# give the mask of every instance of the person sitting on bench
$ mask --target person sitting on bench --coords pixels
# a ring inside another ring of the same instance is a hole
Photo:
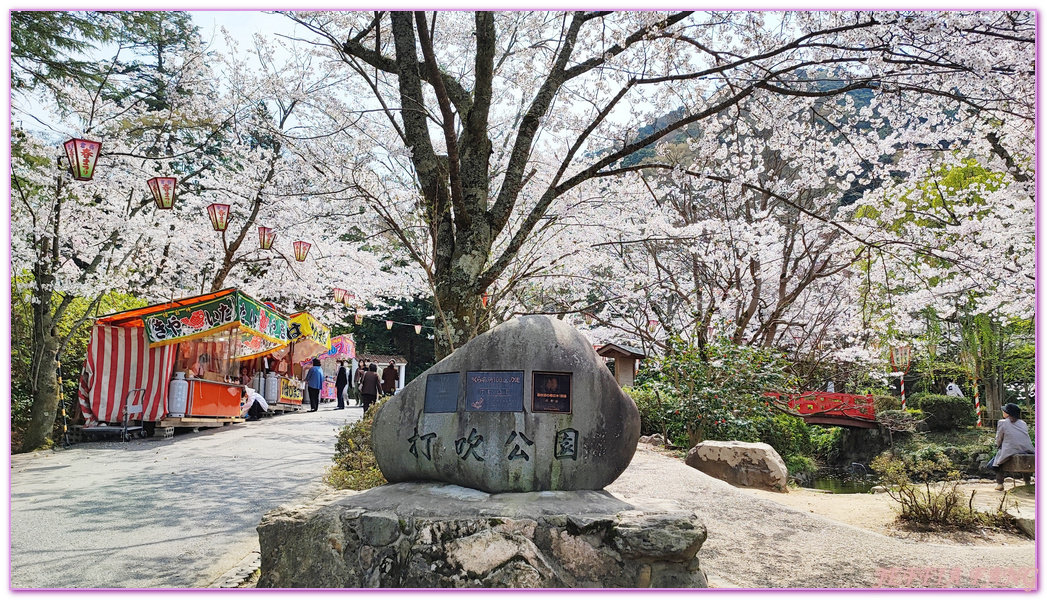
[[[1015,455],[1034,453],[1034,448],[1028,432],[1028,425],[1020,419],[1021,411],[1017,404],[1009,403],[1003,407],[1004,419],[999,420],[997,428],[996,441],[997,453],[988,465],[996,471],[996,490],[1001,492],[1004,488],[1005,473],[1001,468],[1008,459]]]

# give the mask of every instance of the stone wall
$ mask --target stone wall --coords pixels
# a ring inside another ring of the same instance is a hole
[[[333,588],[558,587],[708,587],[695,555],[706,538],[706,529],[694,512],[666,502],[648,501],[642,506],[626,503],[603,491],[561,491],[491,494],[444,483],[399,483],[362,492],[334,491],[307,505],[281,507],[267,514],[258,528],[261,551],[261,577],[257,587]]]

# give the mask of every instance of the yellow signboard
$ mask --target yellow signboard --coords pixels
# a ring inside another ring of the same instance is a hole
[[[304,394],[303,390],[299,387],[299,383],[290,379],[281,377],[280,380],[280,394],[279,403],[302,404]]]
[[[288,331],[288,338],[293,345],[292,362],[299,362],[313,358],[329,351],[331,344],[330,330],[318,321],[308,313],[302,312],[291,316]]]

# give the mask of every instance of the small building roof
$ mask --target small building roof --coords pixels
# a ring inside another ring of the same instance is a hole
[[[597,353],[601,356],[620,355],[629,358],[635,358],[642,359],[646,358],[646,354],[641,349],[621,344],[608,343],[597,349]]]
[[[390,361],[394,361],[398,365],[404,365],[408,363],[403,356],[393,355],[367,354],[358,354],[355,358],[359,361],[367,361],[387,366]]]

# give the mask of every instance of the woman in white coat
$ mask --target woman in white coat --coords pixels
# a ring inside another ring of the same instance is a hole
[[[1011,402],[1003,406],[1004,419],[999,420],[997,428],[996,441],[997,452],[990,465],[996,472],[996,490],[1004,490],[1003,485],[1005,474],[999,467],[1012,456],[1018,454],[1029,454],[1034,453],[1034,448],[1028,432],[1028,425],[1020,419],[1021,413],[1020,408]]]

